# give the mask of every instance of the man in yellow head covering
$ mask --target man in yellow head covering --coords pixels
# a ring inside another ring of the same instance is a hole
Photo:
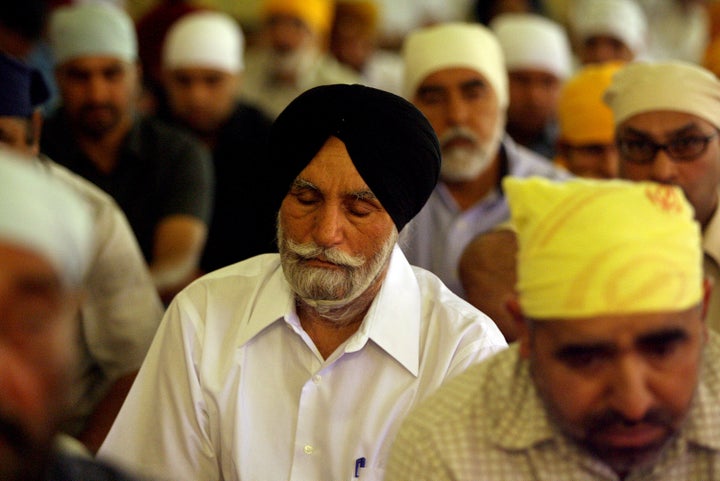
[[[273,120],[296,97],[306,90],[316,86],[340,83],[359,83],[359,76],[351,68],[343,66],[327,53],[327,44],[334,13],[334,2],[330,0],[263,0],[260,5],[261,28],[259,43],[246,51],[244,80],[239,94],[249,102],[255,104]]]
[[[720,459],[720,339],[703,324],[709,286],[703,280],[700,229],[680,188],[655,183],[577,179],[561,183],[532,178],[504,180],[519,245],[517,296],[512,309],[520,326],[520,342],[471,368],[440,389],[405,420],[392,448],[385,479],[391,481],[404,479],[431,480],[521,479],[526,480],[711,479]]]
[[[603,93],[610,84],[612,77],[621,67],[623,63],[611,62],[585,66],[567,80],[561,91],[558,103],[558,117],[559,129],[556,162],[577,176],[596,178],[617,178],[618,168],[618,158],[614,140],[614,126],[612,112],[603,101]]]

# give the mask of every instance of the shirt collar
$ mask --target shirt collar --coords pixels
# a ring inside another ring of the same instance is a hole
[[[419,366],[419,332],[422,300],[416,278],[411,267],[400,248],[396,245],[393,250],[388,270],[382,285],[357,333],[351,338],[346,347],[346,353],[360,349],[369,338],[406,368],[411,373],[417,377]]]
[[[703,251],[709,256],[720,266],[720,206],[718,206],[705,229],[703,233]]]
[[[419,288],[411,266],[397,244],[393,249],[387,273],[382,285],[359,329],[345,344],[345,352],[353,352],[361,349],[370,339],[417,377],[419,367],[419,332],[422,301]],[[284,276],[278,255],[276,253],[276,266],[266,282],[257,288],[262,290],[239,339],[239,345],[243,345],[264,329],[275,322],[285,320],[291,325],[296,316],[294,296]]]

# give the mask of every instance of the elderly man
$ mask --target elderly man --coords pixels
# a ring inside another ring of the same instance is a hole
[[[558,100],[563,83],[572,72],[570,43],[563,27],[555,22],[539,15],[522,13],[506,13],[495,18],[490,25],[498,40],[502,49],[509,78],[509,98],[506,131],[515,141],[549,159],[554,157],[558,130],[557,123]]]
[[[405,413],[445,380],[506,345],[492,321],[450,292],[432,273],[410,266],[396,244],[397,232],[421,209],[437,180],[440,158],[437,140],[425,118],[407,101],[390,93],[363,86],[336,85],[313,88],[295,99],[272,125],[269,160],[278,166],[276,182],[271,186],[278,210],[278,242],[281,253],[258,256],[203,277],[176,296],[125,404],[99,455],[148,472],[178,480],[302,479],[333,480],[358,478],[380,480],[390,444]]]
[[[63,184],[26,159],[19,158],[4,148],[0,148],[0,278],[0,425],[0,480],[9,481],[126,480],[123,476],[87,458],[76,458],[54,448],[55,437],[71,406],[71,392],[79,353],[75,339],[79,334],[75,316],[82,297],[81,284],[93,252],[92,220],[86,204]]]
[[[41,140],[42,151],[59,163],[89,180],[110,194],[124,211],[147,261],[159,292],[168,298],[196,275],[196,268],[204,245],[211,206],[212,182],[212,166],[208,151],[195,139],[156,121],[136,115],[135,102],[139,87],[135,31],[131,19],[122,11],[106,4],[86,3],[57,8],[50,19],[49,35],[56,62],[56,75],[63,107],[48,119]]]
[[[720,142],[718,131],[720,127],[720,81],[710,72],[693,64],[672,61],[659,63],[640,63],[628,65],[614,76],[605,98],[613,113],[616,126],[616,137],[620,158],[620,176],[632,180],[648,180],[680,186],[694,208],[696,220],[700,223],[703,234],[704,265],[706,274],[714,283],[707,323],[716,330],[720,330],[720,259],[720,215],[718,207],[720,178]]]
[[[246,59],[247,69],[240,96],[261,108],[269,116],[274,119],[297,95],[310,88],[321,85],[340,83],[360,83],[360,76],[351,69],[342,65],[325,51],[333,18],[333,0],[261,0],[261,29],[259,43],[247,52]]]
[[[73,400],[69,418],[63,426],[63,431],[81,440],[92,453],[98,449],[125,397],[145,355],[162,315],[162,305],[132,231],[124,215],[112,198],[93,184],[39,154],[39,139],[42,117],[36,106],[46,101],[47,91],[39,73],[0,53],[0,142],[24,155],[79,196],[91,212],[93,223],[93,243],[90,249],[91,260],[82,282],[84,294],[77,317],[79,328],[75,344],[81,354],[79,374],[73,382]]]
[[[242,81],[243,65],[243,34],[237,22],[229,16],[220,12],[204,11],[185,15],[168,30],[163,52],[163,78],[168,104],[163,119],[187,128],[201,139],[212,152],[216,180],[213,214],[201,263],[202,271],[208,272],[258,254],[273,251],[275,234],[274,213],[266,209],[268,202],[262,202],[266,186],[262,180],[274,169],[263,158],[265,145],[271,122],[260,110],[237,100],[236,94]]]
[[[583,65],[587,64],[614,61],[628,62],[642,57],[645,53],[647,46],[647,20],[643,9],[633,0],[577,0],[570,8],[568,15],[569,29],[572,37],[579,62]]]
[[[720,338],[706,329],[700,229],[680,188],[647,182],[576,180],[556,184],[545,179],[506,179],[505,185],[519,239],[518,299],[513,310],[521,327],[520,341],[507,350],[471,368],[441,388],[408,418],[398,434],[388,465],[386,480],[471,481],[482,479],[564,480],[715,480],[720,457],[717,428],[720,424]]]
[[[425,268],[437,274],[453,292],[464,295],[458,276],[458,261],[463,250],[470,240],[509,218],[509,211],[499,182],[507,175],[518,176],[540,175],[555,178],[565,178],[567,173],[551,165],[550,161],[517,144],[504,133],[508,96],[507,75],[500,46],[491,31],[482,26],[463,23],[448,23],[416,31],[407,38],[403,52],[405,67],[405,93],[429,120],[439,138],[442,153],[441,180],[425,207],[401,235],[401,244],[411,264]]]

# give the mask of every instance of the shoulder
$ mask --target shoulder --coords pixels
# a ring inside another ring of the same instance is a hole
[[[536,175],[561,180],[573,177],[567,171],[558,167],[549,159],[525,147],[514,142],[510,137],[506,135],[502,144],[507,156],[509,175],[524,177]]]

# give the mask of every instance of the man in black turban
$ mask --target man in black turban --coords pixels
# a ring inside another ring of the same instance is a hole
[[[398,231],[421,209],[437,181],[441,154],[430,123],[411,104],[393,94],[357,85],[331,85],[308,90],[289,105],[273,124],[269,160],[277,172],[271,193],[278,208],[278,254],[263,254],[204,276],[180,293],[170,306],[131,393],[99,454],[148,475],[178,480],[261,479],[381,479],[387,451],[404,415],[447,379],[506,345],[501,333],[491,320],[450,292],[432,273],[411,267],[396,244]]]

